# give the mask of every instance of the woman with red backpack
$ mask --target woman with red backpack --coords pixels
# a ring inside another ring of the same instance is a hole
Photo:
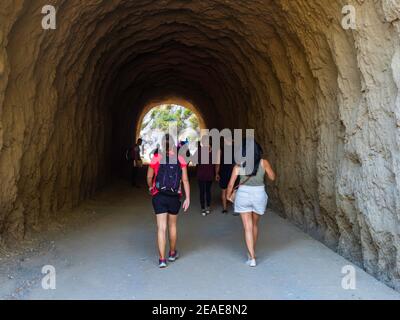
[[[187,169],[187,165],[183,157],[179,156],[173,138],[168,134],[163,137],[161,150],[153,157],[149,166],[147,176],[147,182],[152,199],[153,208],[157,218],[157,232],[159,255],[159,267],[164,269],[167,265],[166,252],[166,236],[168,227],[170,249],[168,259],[170,262],[174,262],[179,256],[176,249],[177,237],[177,218],[181,207],[182,189],[182,183],[185,193],[185,199],[183,203],[183,208],[186,213],[190,205],[190,188]]]

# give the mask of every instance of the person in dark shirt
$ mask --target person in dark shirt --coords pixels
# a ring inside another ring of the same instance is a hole
[[[201,214],[205,216],[211,213],[211,190],[213,181],[215,178],[215,165],[212,160],[212,150],[209,136],[203,136],[201,145],[200,142],[196,155],[198,160],[197,171],[197,178],[200,190],[200,194]]]
[[[141,147],[143,143],[143,139],[139,138],[136,143],[133,147],[129,149],[130,157],[131,162],[132,161],[131,166],[132,164],[131,171],[131,181],[132,187],[139,187],[136,181],[137,176],[138,172],[138,168],[142,168],[143,164],[141,156]]]
[[[224,138],[221,149],[218,156],[219,160],[216,166],[216,179],[221,189],[221,197],[223,209],[222,212],[223,214],[227,214],[228,212],[227,189],[232,173],[234,165],[234,153],[233,140]]]

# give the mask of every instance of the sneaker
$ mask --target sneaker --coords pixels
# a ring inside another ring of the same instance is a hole
[[[249,264],[250,267],[256,267],[257,265],[256,259],[252,259]]]
[[[228,210],[224,209],[223,211],[222,209],[222,214],[227,214],[228,212]]]
[[[257,266],[256,259],[249,259],[246,263],[247,265],[251,267],[255,267]]]
[[[206,210],[206,215],[212,214],[211,213],[211,209],[208,207]]]
[[[205,209],[202,209],[202,213],[201,211],[202,216],[204,216],[204,218],[207,214]]]
[[[159,268],[166,268],[167,266],[167,260],[165,259],[159,259]]]
[[[179,257],[179,255],[178,251],[176,251],[172,254],[171,250],[169,253],[169,258],[167,259],[171,262],[172,262],[176,261]]]

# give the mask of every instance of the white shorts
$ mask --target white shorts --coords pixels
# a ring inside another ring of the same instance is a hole
[[[253,212],[259,215],[264,215],[267,207],[268,200],[268,196],[266,192],[264,186],[247,186],[243,185],[245,186],[240,186],[235,196],[234,209],[236,213],[246,213]]]

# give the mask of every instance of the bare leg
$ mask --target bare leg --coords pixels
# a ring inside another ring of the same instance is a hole
[[[222,191],[221,198],[222,200],[223,210],[227,210],[227,190],[225,189],[223,190]]]
[[[249,254],[251,259],[255,259],[254,240],[253,228],[253,224],[252,213],[248,212],[250,213],[241,213],[241,216],[244,228],[245,235],[245,239],[248,251]]]
[[[165,259],[166,238],[168,214],[166,213],[162,214],[158,214],[157,217],[157,226],[158,232],[157,230],[158,243],[159,255],[160,259]]]
[[[171,252],[175,252],[176,251],[177,235],[177,223],[178,215],[168,215],[168,222],[169,234],[170,250]]]
[[[254,213],[252,214],[253,224],[253,229],[254,247],[254,251],[256,248],[258,237],[258,226],[260,218],[260,216],[258,214]]]

